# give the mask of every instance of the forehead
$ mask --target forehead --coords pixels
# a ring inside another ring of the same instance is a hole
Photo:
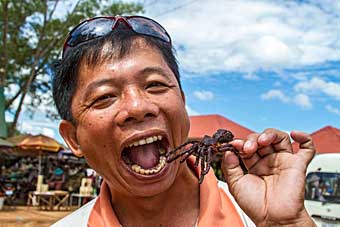
[[[90,50],[85,52],[84,56],[80,60],[80,70],[84,67],[90,68],[94,68],[103,64],[114,61],[120,60],[134,54],[139,51],[148,49],[151,51],[160,53],[160,50],[153,46],[149,43],[143,38],[139,37],[136,37],[126,42],[124,41],[122,42],[118,40],[117,42],[112,42],[108,40],[98,49],[99,51]]]
[[[86,59],[81,61],[78,73],[78,77],[77,90],[81,90],[87,85],[98,78],[109,77],[119,77],[119,75],[126,75],[122,78],[130,79],[133,77],[124,77],[132,74],[138,75],[138,71],[139,72],[145,68],[150,67],[155,67],[163,69],[166,74],[167,74],[175,80],[176,80],[174,73],[171,71],[159,49],[148,44],[142,39],[136,39],[133,43],[125,53],[126,54],[122,56],[118,56],[118,54],[112,53],[116,50],[109,44],[104,46],[100,54],[99,59],[96,64],[87,61]]]

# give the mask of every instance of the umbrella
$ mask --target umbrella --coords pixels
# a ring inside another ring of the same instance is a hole
[[[0,138],[0,148],[10,148],[14,147],[14,144],[6,140]]]
[[[14,148],[15,145],[12,143],[4,139],[1,139],[0,137],[0,154],[4,154],[6,158],[7,157],[11,157],[9,155],[10,151]]]
[[[22,152],[27,155],[39,155],[39,175],[41,171],[41,156],[42,152],[58,152],[64,149],[65,149],[65,147],[54,139],[45,135],[40,134],[38,135],[25,134],[27,135],[22,135],[10,138],[9,141],[13,142],[19,150],[18,153]]]

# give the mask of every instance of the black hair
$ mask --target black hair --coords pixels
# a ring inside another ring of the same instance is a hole
[[[85,63],[90,66],[94,66],[113,58],[120,59],[130,53],[133,50],[135,39],[142,38],[146,45],[157,49],[163,57],[167,64],[174,74],[178,82],[181,92],[182,90],[180,80],[180,76],[177,61],[173,50],[171,44],[154,37],[138,34],[131,30],[120,25],[118,28],[106,35],[78,45],[75,47],[67,47],[70,48],[62,59],[55,64],[55,71],[52,83],[53,98],[58,112],[62,119],[75,122],[71,112],[72,98],[76,90],[80,65]],[[109,48],[112,50],[103,52],[104,45]]]

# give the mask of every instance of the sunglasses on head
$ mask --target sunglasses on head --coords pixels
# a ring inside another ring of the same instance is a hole
[[[70,31],[69,34],[64,43],[62,57],[65,56],[69,47],[74,47],[80,44],[106,35],[115,29],[119,23],[118,22],[124,23],[128,27],[135,32],[139,34],[146,35],[161,39],[166,42],[171,44],[171,39],[169,35],[166,31],[160,24],[153,20],[149,18],[141,16],[108,16],[106,17],[96,17],[86,20],[82,22]]]

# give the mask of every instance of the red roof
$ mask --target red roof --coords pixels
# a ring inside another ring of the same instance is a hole
[[[340,153],[340,129],[330,126],[326,126],[316,131],[311,134],[316,150],[317,153]],[[292,145],[294,146],[294,150],[297,150],[297,144],[295,143]]]
[[[189,138],[193,139],[196,138],[201,138],[205,135],[213,135],[216,131],[218,129],[222,128],[230,130],[233,134],[234,134],[235,138],[240,138],[244,139],[246,138],[248,134],[253,133],[253,131],[230,120],[220,115],[212,114],[214,115],[205,115],[191,116],[190,119],[190,125]]]

